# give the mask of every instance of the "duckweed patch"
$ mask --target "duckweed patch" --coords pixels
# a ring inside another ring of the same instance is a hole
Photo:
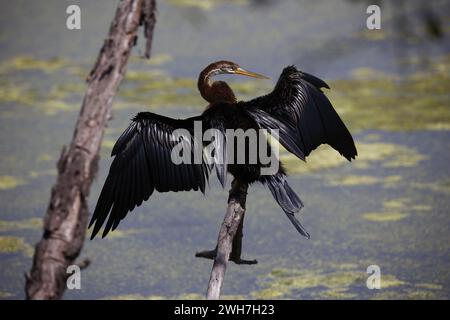
[[[53,115],[62,111],[71,111],[78,110],[81,102],[81,95],[85,88],[85,84],[78,79],[80,78],[60,80],[61,74],[54,74],[60,71],[66,71],[70,72],[75,66],[68,60],[56,58],[52,59],[39,59],[26,55],[24,56],[18,56],[2,62],[0,66],[0,103],[12,103],[22,107],[27,107],[36,109],[46,115]],[[32,76],[37,72],[43,72],[47,83],[55,83],[49,88],[45,87],[44,82],[35,82],[34,77],[20,74],[27,71],[32,72]],[[2,110],[2,114],[11,114],[11,112],[6,110]],[[75,104],[72,98],[77,99]]]
[[[370,185],[381,184],[385,187],[392,187],[398,184],[402,180],[402,176],[398,175],[394,175],[383,177],[374,176],[366,175],[350,175],[346,176],[335,176],[329,178],[329,184],[333,186],[357,186]]]
[[[26,184],[26,180],[22,179],[22,178],[6,175],[2,176],[0,176],[0,190],[4,190],[13,189],[19,186]]]
[[[355,168],[360,169],[364,169],[368,167],[374,162],[382,162],[383,167],[410,167],[416,165],[426,157],[416,150],[402,145],[387,143],[376,142],[372,143],[366,142],[360,142],[356,144],[358,151],[358,155],[354,163],[350,164]],[[280,148],[280,158],[290,173],[299,174],[310,173],[345,165],[349,165],[347,160],[329,146],[321,145],[307,158],[306,164],[292,155]],[[369,183],[378,183],[374,181],[376,180],[366,177],[357,178],[353,177],[348,180],[348,183],[364,182]],[[399,178],[391,175],[391,181],[387,180],[386,183],[395,183]]]
[[[69,64],[67,60],[61,58],[41,59],[36,58],[29,55],[20,55],[5,61],[0,65],[0,73],[22,71],[32,70],[36,70],[41,71],[47,73],[51,73],[60,70],[64,68]]]
[[[268,275],[263,278],[261,283],[262,289],[251,293],[251,296],[256,299],[281,299],[290,298],[297,299],[301,298],[303,292],[307,291],[315,297],[329,299],[352,299],[359,296],[361,288],[367,290],[366,286],[367,274],[352,263],[341,267],[337,267],[332,272],[321,269],[313,270],[303,270],[279,268],[275,269]],[[404,281],[391,274],[383,274],[381,283],[382,289],[388,289],[396,287],[402,287],[408,284]]]
[[[143,64],[153,66],[159,66],[167,63],[173,60],[173,58],[170,54],[164,53],[159,53],[161,54],[157,54],[153,55],[152,53],[151,59],[146,59],[141,57],[135,56],[131,56],[129,61],[131,65],[136,64]]]
[[[381,222],[385,222],[398,221],[403,219],[409,216],[409,215],[405,213],[395,212],[378,212],[376,213],[366,213],[362,215],[363,218],[370,221]]]
[[[371,30],[364,28],[362,31],[357,33],[357,36],[363,39],[365,39],[371,41],[380,41],[385,40],[388,36],[388,32],[382,29],[376,30]],[[375,32],[370,32],[373,31]]]
[[[46,170],[34,170],[30,171],[29,176],[31,178],[37,178],[47,176],[56,176],[57,172],[57,170],[55,169],[48,169]]]
[[[145,232],[145,229],[129,229],[121,230],[117,229],[112,231],[111,231],[105,239],[106,241],[109,239],[114,239],[121,238],[137,234],[143,232]],[[93,229],[86,231],[89,237],[91,234],[91,232]],[[102,234],[104,229],[102,228],[99,232],[100,236]]]
[[[331,295],[333,291],[336,296],[339,293],[349,295],[346,291],[352,286],[357,284],[364,283],[366,278],[364,272],[353,270],[341,270],[334,272],[326,272],[322,270],[314,270],[278,269],[274,269],[269,275],[263,278],[262,283],[263,289],[251,293],[251,296],[256,299],[281,299],[287,297],[292,297],[295,299],[301,298],[294,293],[301,295],[301,291],[314,288],[326,292]]]
[[[371,299],[377,300],[400,299],[415,300],[442,299],[442,291],[438,290],[427,290],[411,286],[399,292],[390,291],[386,290],[379,290]]]
[[[111,139],[103,139],[102,144],[101,142],[101,147],[108,150],[112,150],[113,146],[115,145],[115,141]]]
[[[344,288],[331,288],[333,289],[328,289],[319,293],[318,295],[320,298],[329,299],[352,299],[357,297],[357,295],[352,293],[348,293],[348,289]]]
[[[42,226],[42,219],[38,218],[31,218],[29,219],[12,221],[0,220],[0,232],[16,230],[33,229],[40,229]]]
[[[41,162],[46,162],[52,160],[52,159],[51,155],[50,155],[46,153],[43,153],[39,155],[36,160],[38,163]]]
[[[399,199],[387,200],[383,202],[383,206],[384,208],[393,209],[405,209],[408,202],[409,203],[410,203],[410,199],[406,198],[397,198]]]
[[[433,191],[436,192],[448,194],[450,193],[450,180],[446,180],[444,181],[438,181],[431,183],[423,183],[415,182],[411,185],[415,188]]]
[[[185,293],[183,294],[182,294],[173,298],[173,299],[180,300],[203,300],[204,298],[205,297],[197,293]]]
[[[75,90],[74,88],[79,86],[72,84],[63,84],[54,86],[48,91],[39,90],[38,86],[7,79],[9,80],[0,80],[0,104],[14,104],[20,107],[24,107],[33,109],[42,112],[46,115],[54,115],[59,112],[78,111],[81,104],[81,92]],[[15,115],[13,111],[2,110],[2,115],[9,114]],[[70,102],[68,101],[75,97],[77,102]]]
[[[363,138],[365,141],[372,142],[380,141],[382,138],[382,136],[380,134],[376,133],[370,133],[366,135]]]
[[[383,202],[383,211],[379,212],[370,212],[362,214],[362,218],[370,221],[379,222],[395,222],[409,217],[411,213],[416,212],[421,212],[433,210],[431,205],[420,204],[418,205],[412,203],[411,199],[407,198],[398,198],[396,199],[387,200]]]
[[[269,274],[260,278],[260,289],[253,291],[248,295],[239,294],[233,295],[222,295],[221,300],[264,299],[302,299],[302,292],[308,291],[308,294],[315,298],[326,299],[354,299],[360,296],[360,290],[364,289],[371,299],[427,299],[439,297],[443,289],[440,284],[426,283],[411,284],[391,274],[382,274],[381,283],[381,290],[370,291],[366,288],[367,274],[354,264],[344,264],[340,266],[334,266],[336,271],[332,272],[323,269],[311,270],[304,270],[280,268],[273,269]],[[129,294],[105,297],[108,300],[164,300],[168,299],[183,300],[203,300],[204,296],[197,293],[183,293],[176,296]]]
[[[383,206],[385,209],[392,210],[400,210],[404,212],[406,210],[419,212],[422,211],[428,211],[432,210],[433,207],[431,205],[423,204],[414,204],[411,199],[407,198],[397,198],[399,199],[388,200],[383,202]]]
[[[30,106],[37,102],[37,95],[36,91],[31,88],[28,84],[22,83],[13,83],[9,81],[0,81],[0,103],[4,104],[9,103],[14,103],[19,105]]]
[[[81,97],[81,96],[84,92],[86,88],[86,84],[85,83],[80,81],[81,82],[70,82],[58,83],[53,85],[48,93],[48,95],[49,99],[58,100],[66,99],[73,96],[77,97]]]
[[[234,294],[236,295],[223,295],[221,296],[221,300],[244,300],[249,299],[244,295],[238,295]]]
[[[431,211],[433,207],[430,205],[415,205],[411,206],[411,208],[412,210],[422,212],[427,211]]]
[[[395,131],[404,130],[448,130],[450,126],[450,98],[448,94],[448,87],[450,87],[450,56],[444,56],[433,64],[429,72],[418,72],[400,80],[390,76],[371,73],[366,70],[356,72],[355,79],[334,81],[330,83],[332,89],[326,92],[335,107],[348,125],[351,131],[369,129],[391,130]]]
[[[354,79],[332,81],[330,86],[334,89],[326,92],[335,107],[348,125],[352,132],[369,129],[392,130],[450,130],[450,98],[446,90],[450,85],[450,55],[435,62],[430,71],[417,73],[400,80],[388,75],[365,69],[353,70]],[[135,59],[133,64],[144,66],[143,70],[129,70],[119,93],[119,99],[125,102],[121,107],[133,107],[136,103],[142,111],[147,105],[154,109],[175,106],[192,106],[201,108],[206,104],[199,95],[195,78],[175,78],[170,76],[163,70],[155,68],[171,61],[172,57],[166,53],[154,57],[148,62]],[[54,85],[44,96],[37,94],[35,86],[31,84],[3,79],[0,88],[0,102],[10,102],[41,109],[49,116],[57,113],[78,110],[81,103],[81,95],[85,89],[85,84],[77,77],[75,81]],[[54,59],[42,60],[29,56],[20,56],[3,62],[0,66],[0,75],[27,70],[37,70],[50,74],[62,69],[70,73],[76,66],[63,59]],[[266,82],[252,81],[228,81],[240,100],[247,100],[270,92],[273,86]],[[192,4],[207,6],[218,2],[204,1],[187,1]],[[406,157],[400,163],[404,163],[412,158]],[[76,96],[76,104],[69,98]],[[396,166],[395,162],[387,166]]]
[[[385,162],[382,166],[388,168],[409,167],[414,167],[420,162],[424,160],[428,159],[428,157],[420,154],[416,151],[412,149],[406,150],[406,148],[403,152],[394,158],[390,160]]]
[[[442,290],[443,288],[443,286],[438,284],[430,283],[420,283],[416,285],[416,286],[420,288],[423,288],[431,290]]]
[[[34,251],[32,246],[25,242],[26,241],[22,238],[10,236],[0,236],[0,253],[22,253],[28,257],[32,256]]]
[[[65,101],[59,100],[48,100],[43,103],[39,104],[38,106],[44,113],[45,114],[49,116],[55,115],[60,112],[68,112],[78,110],[80,106],[78,103],[69,103]]]
[[[389,274],[385,275],[383,275],[381,281],[381,289],[386,289],[388,288],[402,286],[406,284],[407,283],[401,280],[400,280],[394,276]]]
[[[347,186],[362,185],[371,185],[375,184],[379,182],[379,178],[374,176],[358,176],[353,175],[349,176],[344,176],[337,180],[331,181],[330,185],[343,185]]]

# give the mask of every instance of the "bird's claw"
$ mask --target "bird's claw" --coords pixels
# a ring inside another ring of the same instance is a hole
[[[233,257],[233,253],[231,253],[230,256],[229,261],[231,261],[239,265],[251,265],[256,264],[258,263],[256,259],[250,260],[242,259],[239,257]],[[212,250],[207,250],[195,253],[195,257],[209,259],[214,260],[216,256],[217,252],[217,249]]]

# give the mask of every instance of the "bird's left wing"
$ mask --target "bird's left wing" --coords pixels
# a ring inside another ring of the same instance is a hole
[[[279,129],[279,141],[285,148],[303,160],[316,148],[321,144],[328,144],[349,160],[354,159],[357,154],[353,139],[345,125],[321,89],[322,87],[329,88],[325,82],[315,76],[299,71],[293,65],[284,69],[274,89],[270,94],[245,102],[238,103],[242,108],[260,127],[268,129]]]
[[[102,237],[106,236],[111,229],[115,229],[128,212],[132,210],[150,197],[154,190],[161,192],[199,190],[204,193],[210,169],[202,157],[202,145],[196,142],[192,134],[193,127],[196,120],[201,121],[201,117],[178,120],[147,112],[141,112],[135,117],[130,125],[119,138],[112,150],[112,156],[115,156],[89,225],[89,228],[95,223],[91,239],[98,233],[107,218]],[[180,143],[186,143],[186,148],[182,151],[191,150],[188,156],[193,161],[189,164],[184,162],[176,164],[171,157],[173,148]],[[200,161],[195,161],[194,154],[200,147]]]

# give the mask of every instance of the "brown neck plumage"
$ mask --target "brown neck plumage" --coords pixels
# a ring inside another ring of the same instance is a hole
[[[236,102],[236,98],[232,90],[225,81],[212,81],[212,77],[218,73],[219,68],[213,64],[203,70],[200,74],[198,81],[198,88],[202,97],[211,104],[220,101],[232,102]]]

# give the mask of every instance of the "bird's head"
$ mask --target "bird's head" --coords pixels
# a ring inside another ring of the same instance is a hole
[[[209,69],[212,75],[227,74],[235,74],[242,75],[255,78],[264,79],[269,79],[269,78],[263,75],[253,72],[244,69],[234,62],[222,60],[223,61],[218,61],[213,63],[209,65],[206,69]]]
[[[203,98],[211,104],[217,101],[221,101],[236,102],[236,98],[232,90],[226,82],[222,81],[212,81],[212,77],[221,74],[237,74],[260,79],[268,79],[268,77],[244,69],[234,62],[222,60],[209,64],[200,74],[198,80],[198,88]]]

